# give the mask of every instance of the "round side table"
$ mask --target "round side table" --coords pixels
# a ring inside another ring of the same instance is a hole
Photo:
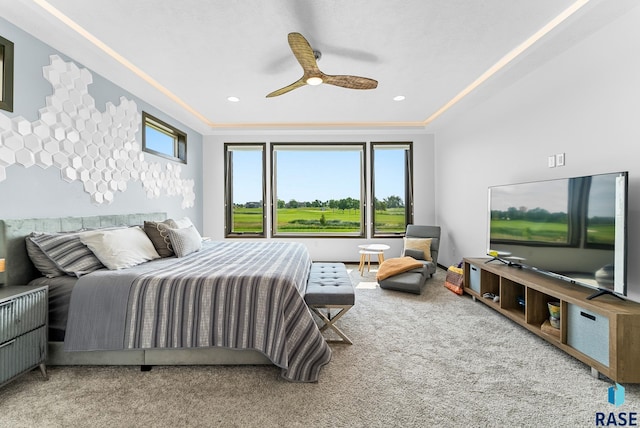
[[[361,275],[365,274],[364,273],[364,268],[366,263],[367,267],[367,271],[370,272],[371,256],[377,256],[379,266],[384,260],[384,251],[389,249],[391,246],[384,244],[366,244],[357,246],[361,249],[359,251],[360,257],[359,270]]]

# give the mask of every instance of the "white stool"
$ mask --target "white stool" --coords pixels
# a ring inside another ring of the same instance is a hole
[[[368,272],[370,272],[371,256],[373,255],[377,256],[379,266],[384,260],[384,251],[390,248],[390,246],[385,244],[366,244],[364,245],[359,245],[360,250],[359,251],[360,257],[359,270],[362,276],[364,273],[364,268],[366,263]]]

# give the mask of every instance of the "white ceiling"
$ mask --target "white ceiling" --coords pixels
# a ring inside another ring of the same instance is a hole
[[[324,127],[360,126],[423,127],[430,123],[433,115],[498,61],[573,4],[575,0],[141,0],[47,0],[49,4],[85,30],[121,58],[119,62],[39,5],[45,0],[0,0],[0,10],[4,18],[170,115],[206,135],[225,128]],[[287,43],[287,34],[294,31],[304,34],[314,49],[323,52],[318,65],[326,74],[348,74],[374,78],[380,83],[375,90],[352,90],[326,85],[302,87],[279,97],[266,99],[266,94],[300,79],[302,71]],[[501,72],[483,85],[499,91],[499,80],[509,69],[521,75],[545,59],[540,47],[554,40],[556,52],[560,41],[570,44],[616,17],[597,9],[606,0],[592,0]],[[152,85],[120,62],[127,62],[143,76],[156,82]],[[241,102],[227,102],[227,96],[237,96]],[[392,100],[397,94],[407,98],[399,103]],[[527,55],[536,60],[526,62]]]

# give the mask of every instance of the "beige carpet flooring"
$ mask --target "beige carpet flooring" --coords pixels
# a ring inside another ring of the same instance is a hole
[[[626,403],[617,409],[606,400],[611,381],[593,378],[588,367],[478,302],[454,294],[443,287],[444,271],[439,271],[420,296],[379,289],[373,271],[361,278],[355,266],[350,266],[356,290],[356,305],[339,323],[353,341],[353,345],[332,345],[333,359],[322,371],[319,382],[312,384],[290,383],[280,378],[280,370],[272,366],[241,366],[155,367],[149,372],[142,372],[136,367],[50,367],[50,381],[43,381],[37,369],[0,389],[0,427],[333,427],[595,427],[596,412],[640,412],[640,385],[626,385]]]

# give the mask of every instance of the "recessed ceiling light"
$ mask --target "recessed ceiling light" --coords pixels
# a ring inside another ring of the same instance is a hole
[[[227,99],[228,101],[233,102],[238,102],[241,100],[237,97],[233,96],[229,96]]]
[[[398,95],[393,98],[394,101],[401,101],[405,100],[405,96],[401,95]]]

